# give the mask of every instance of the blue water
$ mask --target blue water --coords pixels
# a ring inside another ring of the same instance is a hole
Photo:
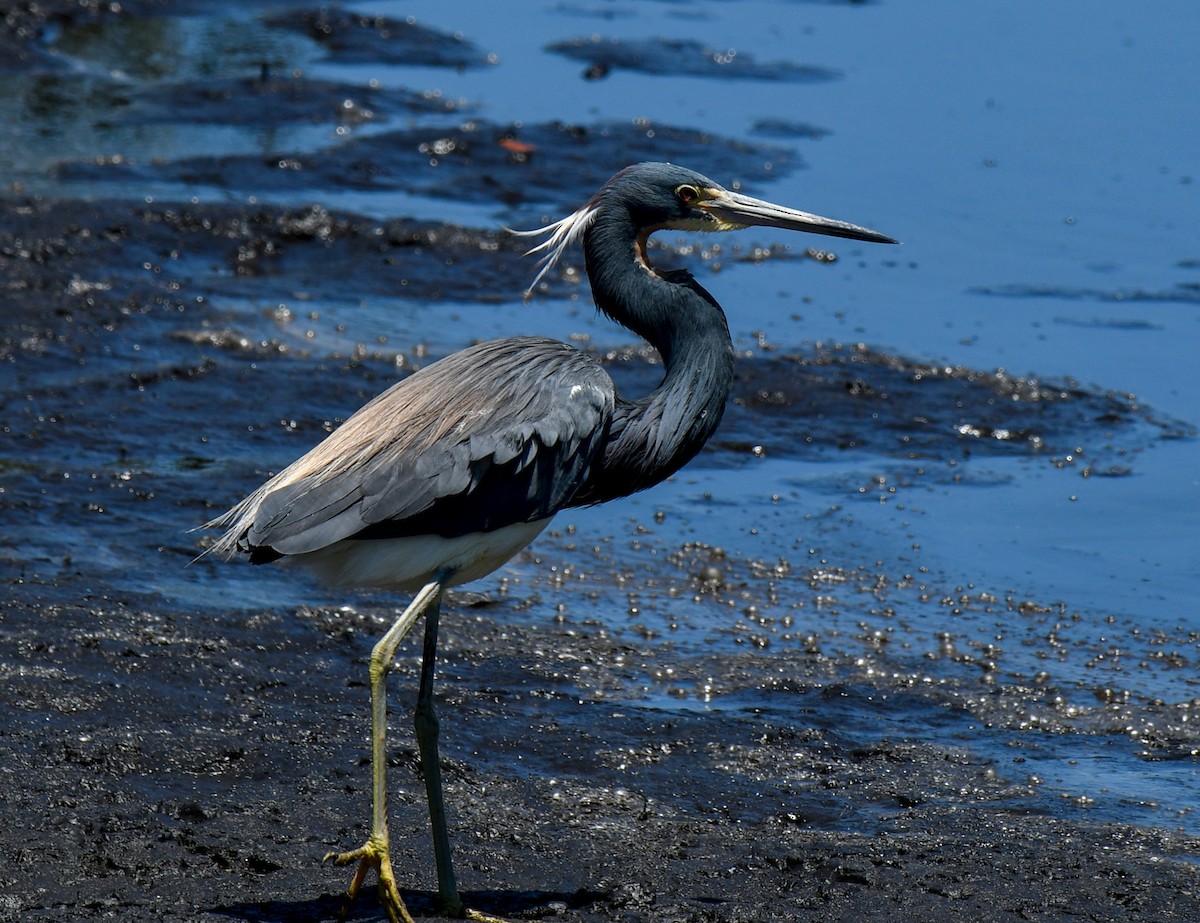
[[[987,5],[938,0],[865,4],[757,2],[507,4],[469,1],[347,4],[465,35],[498,61],[475,71],[327,62],[309,41],[260,29],[253,11],[159,21],[180,54],[156,71],[121,56],[121,42],[63,45],[70,66],[136,84],[200,74],[242,74],[268,47],[316,78],[443,92],[475,103],[477,116],[499,124],[649,120],[752,141],[756,124],[772,119],[819,127],[825,135],[790,140],[807,167],[744,187],[750,194],[876,228],[904,241],[899,249],[837,244],[838,262],[729,263],[701,279],[725,306],[740,349],[802,350],[816,341],[860,342],[918,360],[1029,374],[1133,394],[1157,412],[1195,426],[1200,385],[1200,126],[1194,107],[1200,92],[1200,4],[1184,0],[1143,7],[1113,0]],[[655,570],[684,542],[707,541],[741,563],[787,561],[792,573],[825,573],[829,592],[782,582],[766,627],[740,623],[740,608],[645,592],[633,617],[621,591],[561,586],[571,618],[605,621],[617,633],[643,626],[672,638],[683,654],[759,636],[774,650],[796,646],[791,634],[811,633],[869,681],[882,675],[956,684],[970,728],[911,727],[909,731],[1002,755],[1036,707],[1017,706],[992,725],[970,662],[935,657],[947,632],[964,651],[994,646],[998,684],[1029,685],[1044,671],[1068,699],[1029,767],[1065,802],[1086,791],[1097,817],[1198,828],[1190,810],[1200,791],[1193,712],[1200,708],[1200,440],[1187,436],[1102,460],[1129,469],[1118,477],[1083,476],[1091,458],[983,458],[936,462],[933,476],[895,458],[762,459],[729,472],[696,465],[656,491],[610,507],[559,518],[576,536],[552,536],[504,573],[517,586],[546,587],[545,561],[562,568],[582,546],[604,546],[592,559],[599,582],[629,569]],[[137,159],[318,149],[391,126],[169,126],[153,132],[100,122],[82,105],[39,129],[12,96],[4,103],[20,142],[0,157],[7,175],[35,192],[245,201],[247,195],[294,204],[286,193],[116,180],[107,188],[82,189],[47,172],[56,160],[119,153]],[[323,318],[302,333],[310,349],[334,353],[387,332],[391,341],[446,353],[472,339],[521,331],[620,345],[629,335],[595,317],[587,298],[448,305],[460,324],[427,324],[425,306],[396,297],[321,307]],[[838,72],[836,80],[797,83],[651,75],[615,70],[604,80],[583,81],[582,63],[544,51],[548,42],[595,33],[614,38],[676,37]],[[403,215],[491,228],[515,220],[507,209],[381,190],[343,189],[301,198],[373,216]],[[311,585],[259,572],[238,593],[248,606],[333,600]],[[211,605],[212,575],[194,570],[162,577],[161,593],[180,604]],[[1177,745],[1167,762],[1139,757],[1140,740],[1163,728]],[[263,327],[262,305],[229,299],[218,306]],[[802,245],[783,233],[755,230],[741,243]],[[893,639],[882,653],[863,639],[874,631]],[[1107,689],[1127,705],[1107,710],[1097,704]],[[672,703],[644,689],[635,695],[655,707]],[[450,126],[471,116],[437,116]],[[889,589],[866,591],[882,575]],[[704,150],[691,167],[706,171]]]
[[[575,5],[550,16],[540,8],[465,3],[450,14],[434,5],[372,4],[368,8],[451,29],[464,21],[502,64],[481,73],[404,75],[435,81],[445,93],[476,99],[493,121],[649,118],[748,138],[756,122],[773,116],[823,126],[830,135],[798,145],[809,166],[756,191],[782,202],[876,226],[904,240],[899,249],[866,248],[830,267],[767,262],[705,279],[727,308],[735,335],[748,347],[756,330],[784,348],[817,339],[865,342],[912,357],[1053,377],[1134,394],[1157,410],[1195,422],[1200,368],[1194,360],[1200,340],[1200,237],[1200,123],[1188,114],[1200,71],[1189,36],[1200,20],[1195,4],[1171,3],[1147,17],[1120,3],[1009,4],[984,10],[955,3],[848,5],[738,2],[701,4]],[[989,477],[981,489],[932,488],[909,502],[922,559],[949,580],[1024,590],[1102,618],[1113,615],[1179,631],[1195,657],[1200,620],[1200,443],[1164,442],[1133,460],[1128,478],[1081,477],[1079,463],[1060,469],[1023,460],[981,462]],[[751,51],[760,60],[786,59],[836,68],[843,78],[815,85],[656,77],[617,71],[603,81],[581,82],[578,62],[543,54],[545,41],[564,32],[618,37],[686,37]],[[748,496],[765,479],[772,484],[814,477],[809,465],[789,463],[787,470],[738,474]],[[568,322],[603,342],[621,336],[579,311]],[[888,510],[865,505],[854,512],[867,528],[887,528]],[[524,326],[562,335],[561,323],[535,309]],[[629,503],[655,509],[669,505],[678,486]],[[755,231],[759,242],[788,241],[786,235]],[[790,549],[793,537],[785,531],[776,550]]]

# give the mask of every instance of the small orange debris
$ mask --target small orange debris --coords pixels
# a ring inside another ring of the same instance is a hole
[[[519,141],[514,138],[504,137],[499,140],[499,145],[503,148],[513,153],[524,154],[528,154],[536,151],[536,146],[534,145]]]

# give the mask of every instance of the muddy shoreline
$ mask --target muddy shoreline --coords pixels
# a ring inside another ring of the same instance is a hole
[[[1014,810],[1022,786],[1000,767],[915,740],[861,740],[839,728],[829,706],[865,691],[852,665],[802,653],[678,658],[668,644],[613,643],[598,632],[517,628],[504,622],[503,604],[450,606],[440,687],[447,791],[462,888],[474,906],[518,919],[710,921],[900,919],[1008,921],[1021,919],[1190,920],[1200,911],[1194,839],[1164,831],[1076,822]],[[137,596],[80,605],[38,603],[36,587],[22,586],[5,610],[3,642],[11,720],[2,737],[7,795],[3,836],[4,919],[316,920],[335,916],[344,873],[319,864],[324,853],[363,838],[369,810],[364,657],[389,616],[386,609],[182,613]],[[433,873],[415,751],[403,714],[393,718],[392,821],[394,860],[415,914],[429,911]],[[748,688],[804,704],[802,725],[752,708],[667,712],[629,700],[621,688],[668,666],[676,686],[718,677],[717,705]],[[392,677],[394,713],[412,699],[419,653],[408,644]],[[379,913],[373,894],[360,899],[351,919],[372,919]]]
[[[354,406],[429,357],[419,335],[359,337],[318,313],[330,302],[360,303],[400,290],[440,327],[447,304],[513,301],[532,275],[521,244],[499,231],[400,217],[382,220],[323,206],[105,198],[35,197],[15,188],[0,205],[0,425],[14,446],[0,456],[0,689],[0,920],[308,921],[336,919],[347,877],[320,857],[363,841],[369,818],[366,656],[402,601],[374,596],[301,605],[269,601],[282,578],[193,560],[204,542],[188,531],[255,485],[276,458],[308,447]],[[942,587],[910,562],[762,561],[670,537],[588,555],[593,540],[561,531],[536,544],[513,572],[448,601],[438,690],[450,824],[463,896],[476,908],[516,920],[729,923],[768,921],[1200,920],[1200,840],[1163,810],[1161,825],[1114,823],[1088,816],[1088,794],[1049,796],[1029,764],[1073,733],[1155,765],[1196,760],[1186,703],[1138,702],[1100,675],[1089,687],[1055,686],[1059,636],[1071,638],[1071,607],[1036,593],[994,599],[976,587]],[[873,458],[903,459],[918,486],[960,479],[968,457],[1020,458],[1090,477],[1132,477],[1140,453],[1160,440],[1193,438],[1195,430],[1118,391],[907,360],[858,343],[747,351],[723,429],[697,465],[731,470],[761,456],[826,459],[869,448],[860,491],[888,493]],[[484,120],[443,136],[479,156],[422,180],[389,159],[389,145],[417,143],[421,130],[390,130],[354,147],[364,184],[512,208],[524,215],[573,203],[591,174],[521,161],[527,141],[598,170],[633,141],[626,128],[529,124],[519,141]],[[391,844],[400,885],[415,915],[431,912],[435,880],[421,780],[407,712],[415,696],[418,650],[408,642],[391,677]],[[4,68],[57,74],[63,63],[44,46],[46,31],[111,17],[202,10],[203,4],[62,2],[15,4],[0,29]],[[122,179],[268,185],[280,170],[240,153],[136,164],[113,158],[64,160],[51,173],[85,186]],[[920,606],[979,610],[1045,649],[1048,679],[1007,666],[1002,648],[890,630]],[[670,156],[698,145],[732,173],[761,178],[801,163],[794,153],[666,127],[657,142]],[[632,392],[655,383],[655,357],[612,336],[617,347],[587,342]],[[388,53],[378,25],[338,19],[329,52],[367,61]],[[729,614],[730,628],[710,644],[683,643],[670,627],[704,605]],[[341,183],[339,149],[298,154],[313,202]],[[287,83],[256,84],[243,118],[288,96],[337,100],[344,88]],[[171,91],[217,121],[245,85],[175,85]],[[1151,669],[1187,676],[1190,637],[1166,628]],[[444,116],[461,104],[380,92],[370,106]],[[664,244],[657,254],[701,273],[716,272],[713,256]],[[445,67],[490,67],[486,54],[448,38]],[[728,259],[834,262],[837,255],[730,250]],[[581,289],[570,259],[542,293],[565,301]],[[635,610],[652,609],[618,630],[588,615],[588,606]],[[384,918],[369,889],[348,918]],[[984,731],[1006,740],[1003,759],[975,747]],[[1075,702],[1086,697],[1104,716],[1081,729]],[[324,103],[286,110],[290,119],[326,118]],[[281,23],[303,33],[326,14],[307,12]],[[604,67],[653,73],[661,64],[608,60]],[[151,126],[162,113],[133,108]]]
[[[112,354],[113,339],[151,323],[191,332],[166,342],[268,365],[290,354],[280,343],[250,343],[218,322],[195,323],[203,304],[183,305],[170,260],[146,282],[119,269],[161,259],[187,227],[191,254],[226,264],[251,283],[286,273],[287,247],[379,245],[345,218],[258,210],[104,206],[26,201],[10,205],[5,270],[11,296],[4,344],[10,369],[55,368],[66,358],[93,388],[18,373],[17,386],[34,401],[10,393],[9,428],[24,421],[31,447],[73,426],[88,451],[62,468],[93,475],[81,494],[44,498],[60,475],[32,469],[3,495],[5,516],[72,517],[91,504],[92,534],[138,568],[169,568],[208,582],[211,608],[181,609],[64,544],[32,556],[11,530],[3,543],[8,586],[0,648],[9,717],[0,733],[6,789],[0,919],[314,920],[335,917],[345,873],[320,865],[323,854],[363,837],[368,811],[365,658],[392,611],[380,603],[358,608],[216,610],[228,573],[209,564],[187,570],[196,537],[144,535],[164,502],[190,522],[205,519],[206,460],[155,472],[117,454],[87,418],[88,403],[115,394],[147,426],[157,403],[187,409],[195,398],[168,398],[173,389],[210,388],[206,363],[141,367],[135,353]],[[519,919],[731,921],[893,919],[1190,919],[1200,912],[1195,840],[1181,834],[1027,814],[1018,805],[1036,794],[1021,775],[970,754],[906,738],[855,737],[838,724],[838,701],[886,710],[915,693],[902,679],[889,686],[851,659],[792,643],[695,657],[664,638],[615,639],[593,624],[514,624],[515,608],[556,606],[549,586],[531,596],[467,596],[449,607],[440,688],[448,788],[462,887],[478,908]],[[398,870],[414,911],[431,910],[432,869],[419,775],[405,711],[413,693],[417,654],[407,648],[393,679],[393,837]],[[769,597],[778,575],[722,560],[717,574],[751,599]],[[689,593],[708,592],[711,566],[702,549],[682,557],[681,612]],[[426,228],[421,244],[435,260],[463,240],[466,253],[479,252],[465,232]],[[734,460],[750,449],[736,436],[740,410],[732,409],[731,426],[714,450]],[[562,542],[540,550],[539,570],[564,572]],[[371,919],[379,912],[373,893],[360,900],[351,919]],[[935,693],[920,707],[934,711],[964,707]],[[347,356],[339,377],[361,377],[361,359]],[[325,396],[332,407],[362,399],[337,389]],[[857,409],[831,423],[831,445]],[[786,378],[768,368],[765,379],[786,390]],[[246,254],[272,253],[267,271]],[[121,514],[131,501],[152,519]],[[825,404],[835,404],[840,379],[835,375]]]

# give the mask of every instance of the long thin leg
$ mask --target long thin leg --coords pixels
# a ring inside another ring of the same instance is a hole
[[[435,672],[440,606],[436,600],[426,611],[425,631],[421,677],[417,704],[414,714],[414,725],[425,781],[439,887],[439,898],[442,911],[450,916],[463,917],[465,909],[459,896],[453,866],[445,814],[438,747],[439,724],[433,706],[433,683]]]
[[[340,866],[358,861],[359,865],[347,891],[347,900],[341,916],[344,920],[368,870],[373,867],[378,869],[380,897],[392,923],[413,923],[399,893],[390,861],[386,787],[386,737],[387,729],[386,706],[386,679],[399,645],[423,613],[433,612],[435,626],[443,585],[436,581],[425,585],[372,650],[369,667],[372,713],[372,830],[367,843],[355,850],[339,854],[331,853],[324,858]]]
[[[509,923],[504,919],[466,907],[459,896],[454,872],[443,797],[438,746],[439,725],[433,705],[433,683],[435,674],[440,608],[440,595],[427,607],[421,677],[417,703],[414,715],[414,724],[425,782],[439,885],[440,911],[446,915],[483,923]]]

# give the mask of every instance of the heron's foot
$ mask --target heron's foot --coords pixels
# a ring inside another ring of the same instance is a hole
[[[466,906],[457,895],[450,896],[440,895],[438,899],[438,913],[445,917],[470,921],[474,923],[511,923],[511,921]]]
[[[368,872],[373,869],[377,871],[380,899],[388,915],[390,923],[415,923],[399,893],[391,863],[388,842],[372,837],[361,848],[341,853],[329,852],[322,862],[332,861],[334,865],[343,866],[359,863],[347,891],[346,900],[338,919],[344,923],[354,900]],[[449,918],[470,920],[476,923],[511,923],[508,920],[466,907],[455,893],[452,897],[440,896],[438,914]]]
[[[511,923],[511,921],[479,911],[463,907],[463,918],[478,923]]]
[[[400,895],[391,864],[388,841],[372,836],[363,846],[351,851],[340,853],[329,852],[322,861],[332,861],[337,867],[359,863],[347,891],[346,900],[338,920],[344,921],[368,871],[374,868],[377,872],[379,896],[391,923],[414,923]]]

